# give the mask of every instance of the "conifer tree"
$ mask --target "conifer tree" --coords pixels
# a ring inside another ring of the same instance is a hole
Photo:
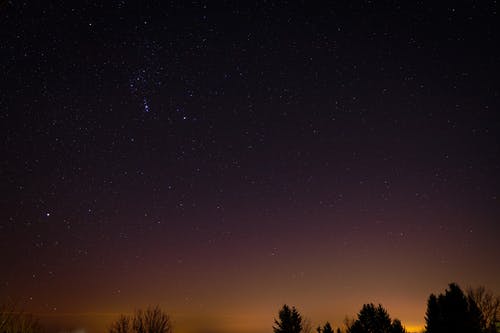
[[[286,303],[279,312],[279,318],[277,321],[275,318],[275,326],[273,326],[274,333],[302,333],[302,318],[301,316],[295,307],[290,308]]]
[[[330,323],[328,322],[326,322],[322,330],[323,333],[334,333],[333,328],[332,328]]]
[[[457,284],[451,283],[445,293],[438,296],[431,294],[428,300],[426,315],[426,333],[433,333],[451,332],[456,333],[482,333],[481,325],[483,321],[482,314],[474,300],[470,297],[466,297],[463,292]]]

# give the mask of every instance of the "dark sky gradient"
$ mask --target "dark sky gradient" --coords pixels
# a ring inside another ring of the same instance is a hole
[[[413,1],[409,4],[392,1],[338,1],[313,7],[309,2],[261,1],[254,2],[222,1],[84,1],[1,1],[0,19],[0,178],[0,297],[13,299],[54,327],[82,328],[89,333],[101,333],[119,313],[158,303],[176,320],[177,333],[206,332],[268,333],[282,303],[293,304],[316,325],[329,319],[337,327],[346,315],[354,316],[363,303],[379,302],[411,328],[423,325],[427,297],[454,280],[464,287],[482,285],[500,293],[500,210],[499,17],[495,1],[470,1],[463,5]]]

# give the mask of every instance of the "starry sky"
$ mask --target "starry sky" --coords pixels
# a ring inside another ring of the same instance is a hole
[[[465,287],[481,285],[500,293],[500,210],[500,82],[499,16],[496,1],[439,2],[435,1],[332,1],[313,5],[307,1],[0,1],[0,268],[0,299],[14,299],[55,331],[74,328],[86,333],[103,333],[117,315],[156,303],[172,315],[177,333],[235,332],[240,333],[269,333],[281,304],[295,305],[315,326],[328,320],[338,327],[346,316],[354,316],[365,302],[381,303],[409,328],[422,327],[428,294],[443,291],[452,280]]]

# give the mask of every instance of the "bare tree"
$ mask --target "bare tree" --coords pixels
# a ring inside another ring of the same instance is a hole
[[[131,317],[122,315],[111,325],[109,333],[171,333],[173,332],[170,316],[162,310],[158,305],[154,307],[148,307],[146,310],[138,309]]]
[[[312,323],[310,319],[306,317],[303,317],[302,320],[302,333],[313,333],[313,327]]]
[[[473,300],[479,309],[482,315],[482,327],[485,332],[496,332],[496,328],[495,326],[497,321],[500,320],[500,297],[495,295],[490,291],[483,286],[480,286],[476,288],[469,287],[467,290],[467,295],[469,299]]]
[[[129,316],[121,315],[120,316],[111,326],[109,332],[112,333],[126,333],[130,332],[131,325],[130,324],[131,320]]]
[[[43,330],[38,321],[32,315],[25,313],[17,308],[14,302],[8,302],[0,305],[0,332],[5,333],[39,333],[43,331]]]
[[[170,317],[164,312],[163,312],[159,306],[149,307],[145,310],[138,310],[135,314],[133,320],[133,328],[136,333],[171,333],[172,329]]]

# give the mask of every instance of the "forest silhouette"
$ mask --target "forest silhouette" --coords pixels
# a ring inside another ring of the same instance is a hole
[[[427,301],[424,333],[500,333],[500,297],[488,291],[484,287],[470,288],[465,292],[455,283],[450,283],[444,293],[437,295],[431,294]],[[380,304],[367,303],[363,304],[356,318],[344,320],[344,327],[333,328],[329,322],[320,325],[314,330],[318,333],[403,333],[407,332],[402,322],[398,318],[391,319],[388,311]],[[158,306],[151,306],[145,309],[138,309],[131,315],[121,315],[109,325],[108,333],[174,333],[172,319],[165,311]],[[14,303],[10,302],[0,306],[0,333],[43,333],[47,332],[35,317],[18,309]],[[310,322],[304,319],[296,307],[284,304],[280,309],[272,327],[273,333],[314,333]]]

